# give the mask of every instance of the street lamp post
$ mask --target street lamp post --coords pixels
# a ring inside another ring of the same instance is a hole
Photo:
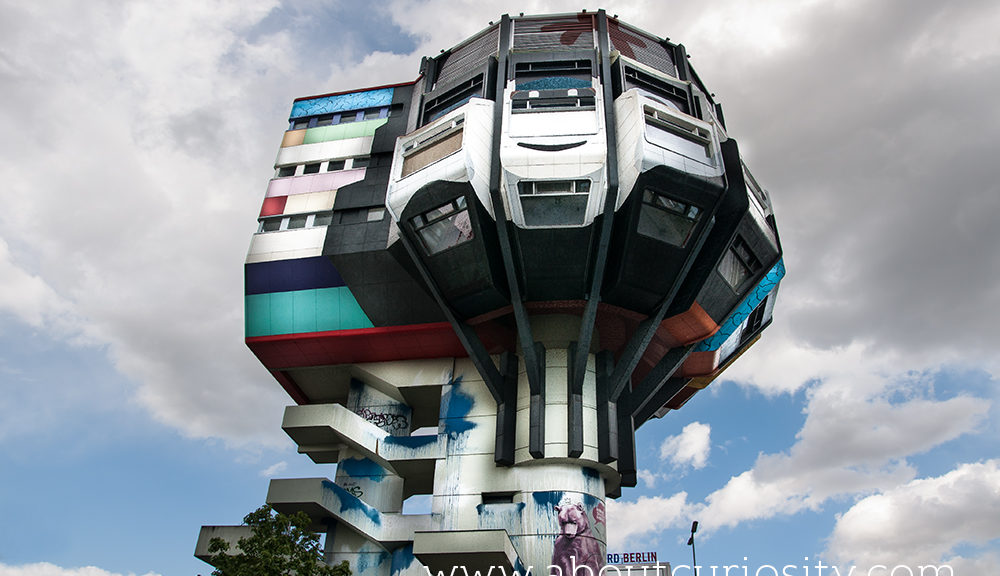
[[[695,541],[694,537],[698,527],[698,521],[693,521],[691,528],[691,534],[687,543],[688,545],[692,547],[692,569],[696,576],[698,576],[699,573],[696,560]]]

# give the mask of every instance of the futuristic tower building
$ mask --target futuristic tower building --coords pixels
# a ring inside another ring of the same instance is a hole
[[[388,576],[402,571],[420,575],[453,566],[524,568],[603,566],[606,540],[604,501],[636,482],[635,428],[682,406],[752,344],[769,322],[784,267],[770,200],[745,167],[717,104],[689,64],[683,46],[647,34],[601,12],[564,15],[507,17],[435,58],[425,58],[414,82],[295,100],[245,266],[246,343],[296,403],[285,411],[283,429],[316,464],[337,464],[335,478],[272,480],[266,500],[280,511],[305,510],[326,535],[328,561],[349,560],[355,574]],[[203,527],[196,555],[204,558],[208,538],[238,536],[239,528]],[[401,514],[404,499],[429,494],[431,514]]]

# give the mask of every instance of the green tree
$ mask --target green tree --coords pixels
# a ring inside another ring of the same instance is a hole
[[[216,566],[212,576],[351,576],[347,561],[333,567],[323,563],[323,555],[319,545],[319,535],[308,530],[310,522],[308,515],[301,511],[291,515],[277,513],[267,504],[244,517],[244,524],[250,527],[252,535],[239,539],[235,554],[229,554],[230,544],[221,538],[214,538],[210,541],[208,551],[212,555],[210,564]]]

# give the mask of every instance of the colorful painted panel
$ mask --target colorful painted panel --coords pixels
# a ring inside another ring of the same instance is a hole
[[[374,119],[365,121],[311,128],[306,130],[303,140],[303,144],[307,144],[330,141],[374,136],[376,130],[388,122],[386,119]]]
[[[286,178],[271,179],[266,193],[266,197],[284,196],[334,190],[346,185],[363,180],[365,175],[365,168],[322,173]]]
[[[387,106],[392,103],[393,93],[393,88],[384,88],[368,91],[333,95],[295,101],[289,119],[293,119],[317,115],[344,111]]]
[[[287,196],[267,198],[263,201],[259,216],[262,217],[282,214],[284,210]]]
[[[245,264],[245,294],[252,295],[279,292],[338,287],[346,284],[334,266],[324,257],[308,258]]]
[[[782,258],[765,276],[758,285],[720,326],[719,330],[710,338],[702,342],[694,351],[697,352],[717,350],[739,327],[747,317],[767,296],[775,287],[785,275],[785,267]]]
[[[246,337],[253,337],[374,327],[372,323],[363,311],[351,292],[344,286],[340,287],[246,295],[245,301]]]

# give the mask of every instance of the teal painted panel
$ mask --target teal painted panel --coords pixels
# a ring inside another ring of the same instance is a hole
[[[374,327],[347,286],[339,287],[249,295],[245,296],[245,328],[247,337],[365,328]]]
[[[340,329],[369,328],[373,327],[372,323],[366,315],[351,292],[345,287],[335,288],[340,291]]]
[[[340,319],[340,296],[338,291],[342,288],[347,291],[346,287],[335,287],[331,288],[317,289],[321,294],[318,294],[315,308],[317,329],[322,331],[339,329]]]
[[[375,119],[365,121],[312,128],[307,129],[304,137],[303,144],[307,144],[364,137],[369,136],[373,136],[377,128],[387,123],[388,119]]]
[[[246,295],[245,302],[245,333],[246,337],[252,337],[270,334],[270,315],[269,304],[270,294]]]
[[[293,333],[313,332],[317,330],[316,317],[316,302],[317,298],[316,289],[306,290],[290,292],[293,300],[292,308],[293,312]]]
[[[294,333],[294,300],[291,292],[271,293],[269,306],[271,319],[270,326],[270,334],[281,334]]]
[[[381,88],[379,89],[320,97],[296,101],[293,105],[290,119],[350,110],[356,110],[389,106],[392,102],[393,88]]]

